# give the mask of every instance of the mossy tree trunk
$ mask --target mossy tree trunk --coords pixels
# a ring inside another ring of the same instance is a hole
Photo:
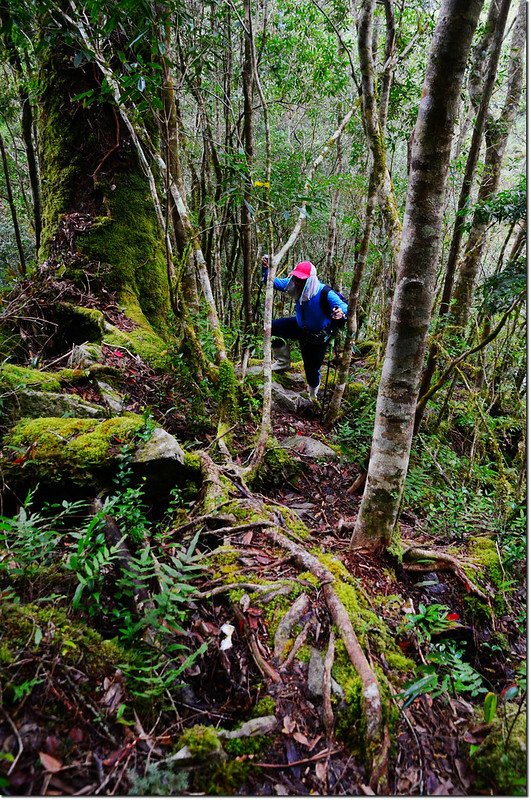
[[[377,551],[390,543],[397,518],[409,462],[416,403],[434,294],[436,271],[442,228],[444,201],[455,118],[461,85],[472,40],[483,0],[444,0],[433,39],[413,141],[410,174],[396,288],[392,308],[391,323],[377,401],[376,416],[366,486],[351,543]]]
[[[114,104],[100,100],[101,74],[91,63],[78,64],[77,49],[67,43],[63,34],[39,47],[39,78],[42,90],[39,96],[39,120],[43,226],[40,259],[51,259],[59,266],[76,262],[81,266],[84,259],[105,265],[108,270],[106,280],[109,288],[118,292],[128,306],[138,306],[149,322],[160,330],[165,330],[170,300],[164,239],[154,210],[149,187],[127,128]],[[88,104],[77,96],[92,92],[92,101]]]

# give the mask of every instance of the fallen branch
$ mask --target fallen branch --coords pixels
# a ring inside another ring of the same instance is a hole
[[[275,632],[274,641],[274,655],[279,663],[283,660],[284,651],[291,634],[291,631],[294,626],[306,612],[309,604],[309,598],[307,594],[301,593],[297,598],[280,621]]]
[[[252,655],[258,668],[263,675],[271,680],[275,683],[282,683],[282,679],[278,672],[270,665],[260,652],[256,641],[252,631],[244,615],[236,605],[233,605],[233,610],[241,626],[242,633],[248,644]]]
[[[329,642],[324,662],[323,681],[323,722],[327,735],[331,738],[334,728],[334,716],[331,701],[331,674],[335,653],[335,639],[333,630],[331,628],[329,638]]]

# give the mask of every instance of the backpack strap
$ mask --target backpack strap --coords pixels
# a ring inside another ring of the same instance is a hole
[[[325,284],[322,289],[320,293],[320,306],[323,313],[331,319],[332,318],[328,296],[331,290],[331,286]]]

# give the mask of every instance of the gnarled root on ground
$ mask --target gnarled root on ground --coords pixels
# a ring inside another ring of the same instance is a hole
[[[463,569],[458,558],[442,551],[410,545],[403,551],[403,560],[402,564],[403,568],[409,571],[431,571],[444,570],[453,572],[469,592],[474,594],[483,600],[489,602],[487,596],[468,576]],[[475,568],[474,564],[469,565]]]

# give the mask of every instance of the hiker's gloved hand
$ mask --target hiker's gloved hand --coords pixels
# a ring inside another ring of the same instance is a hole
[[[342,310],[339,306],[335,306],[332,310],[332,319],[335,320],[341,320],[346,318],[346,316]]]

